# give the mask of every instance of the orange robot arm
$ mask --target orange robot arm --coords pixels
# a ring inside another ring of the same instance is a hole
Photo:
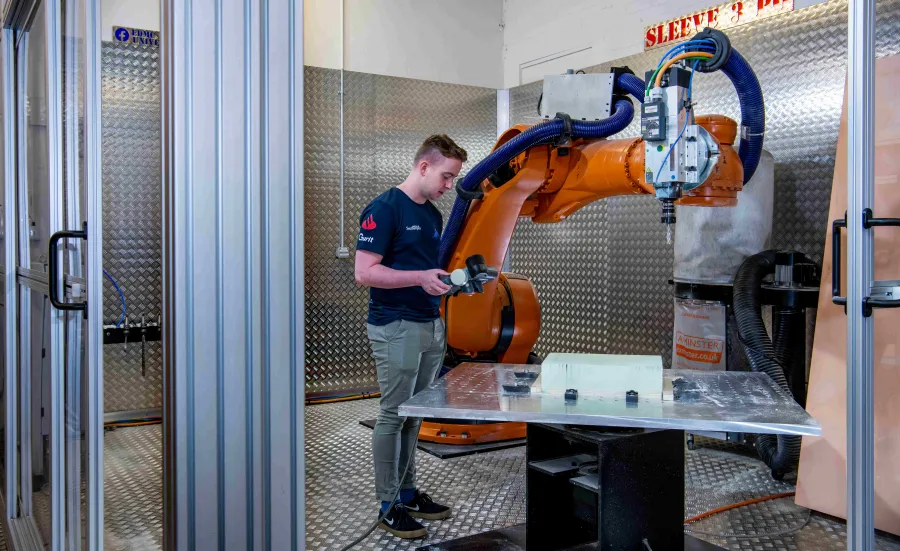
[[[498,267],[503,264],[517,219],[525,216],[537,223],[560,222],[592,201],[618,195],[654,195],[654,186],[647,182],[644,164],[645,143],[641,138],[612,140],[576,141],[567,147],[544,145],[532,147],[510,162],[509,179],[501,183],[482,182],[483,199],[471,202],[463,228],[450,257],[448,271],[465,266],[465,259],[474,253],[483,255],[487,265]],[[481,358],[507,363],[525,363],[537,340],[540,327],[540,310],[535,289],[528,278],[504,272],[498,279],[484,286],[484,293],[458,296],[449,301],[447,315],[448,346],[460,357],[473,359]],[[718,147],[717,161],[702,185],[684,193],[677,203],[706,206],[728,206],[736,204],[738,192],[742,189],[743,173],[741,161],[733,147],[737,126],[734,121],[722,116],[696,117],[696,122],[710,133]],[[497,142],[496,148],[525,130],[527,126],[516,126],[507,131]]]

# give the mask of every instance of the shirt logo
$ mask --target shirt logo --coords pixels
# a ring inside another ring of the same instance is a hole
[[[406,231],[420,231],[421,229],[421,227],[417,225],[412,225],[414,226],[408,226],[406,227]]]
[[[373,243],[374,241],[374,237],[372,236],[367,236],[369,237],[364,236],[362,232],[359,233],[358,241],[360,242],[364,242]]]
[[[376,229],[377,226],[371,213],[368,218],[361,223],[362,229],[369,231]]]

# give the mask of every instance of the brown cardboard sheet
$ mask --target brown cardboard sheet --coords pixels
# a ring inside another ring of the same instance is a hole
[[[842,307],[832,304],[830,291],[832,271],[831,249],[832,239],[829,227],[822,273],[822,283],[812,357],[807,410],[822,426],[824,436],[803,438],[796,503],[830,515],[846,518],[846,319]],[[875,527],[900,536],[900,309],[875,311],[874,365],[875,384]],[[893,56],[876,61],[875,122],[875,217],[900,217],[900,74],[900,56]],[[876,228],[875,233],[875,280],[900,279],[900,228]],[[829,221],[842,218],[847,207],[847,101],[845,93],[835,167]],[[846,252],[846,230],[841,241]],[[846,265],[841,280],[846,283]]]

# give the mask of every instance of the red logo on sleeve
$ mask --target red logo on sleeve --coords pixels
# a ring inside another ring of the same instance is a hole
[[[368,218],[364,220],[361,226],[363,230],[369,231],[373,230],[377,227],[373,217],[374,216],[370,214]]]

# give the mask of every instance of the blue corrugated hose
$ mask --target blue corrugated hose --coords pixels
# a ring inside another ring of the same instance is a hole
[[[739,153],[744,169],[744,184],[750,181],[758,166],[763,148],[765,125],[765,112],[763,95],[758,79],[750,66],[737,50],[732,49],[731,56],[721,71],[731,80],[736,90],[739,100],[741,112],[741,126],[747,128],[747,137],[740,140]]]
[[[721,70],[731,81],[737,93],[741,112],[741,126],[746,128],[747,137],[741,137],[738,153],[742,162],[745,184],[752,178],[758,166],[763,148],[765,125],[765,111],[764,100],[760,84],[753,70],[743,57],[736,49],[732,48],[730,57]],[[707,46],[701,42],[692,40],[684,44],[686,51],[706,50]]]
[[[645,83],[638,77],[634,75],[625,73],[625,74],[620,75],[617,81],[618,86],[629,94],[636,98],[639,102],[643,103],[644,99]]]
[[[561,135],[564,129],[564,124],[562,120],[556,119],[537,124],[511,139],[490,154],[471,169],[459,184],[462,189],[468,191],[476,189],[484,179],[524,151],[539,144],[554,140]],[[634,114],[634,107],[629,100],[618,100],[615,104],[613,114],[607,119],[597,122],[572,121],[572,137],[596,139],[609,137],[625,129],[632,121]],[[456,243],[467,213],[469,202],[461,197],[457,197],[443,233],[440,247],[439,265],[446,268],[449,261],[451,252]],[[643,82],[633,75],[623,74],[617,80],[617,86],[643,101]]]
[[[112,284],[116,290],[119,295],[122,307],[122,312],[121,312],[119,320],[115,323],[116,327],[120,327],[127,314],[127,306],[125,297],[123,293],[116,280],[104,269],[103,272],[105,276]]]

